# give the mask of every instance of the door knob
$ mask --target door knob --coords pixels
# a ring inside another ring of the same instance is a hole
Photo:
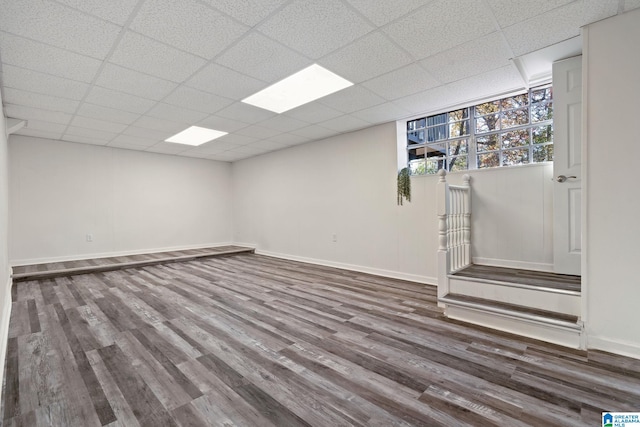
[[[574,179],[578,177],[574,176],[571,176],[559,175],[555,180],[560,183],[562,183],[566,181],[568,179]]]

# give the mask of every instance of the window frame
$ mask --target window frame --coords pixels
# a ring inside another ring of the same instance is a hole
[[[404,165],[410,168],[412,175],[427,175],[436,173],[439,169],[445,167],[447,171],[487,169],[497,167],[507,167],[528,164],[539,164],[553,161],[553,154],[551,150],[551,160],[536,161],[535,154],[536,148],[553,146],[553,104],[552,85],[551,82],[533,87],[525,91],[520,91],[438,113],[411,119],[404,122]],[[527,123],[519,125],[503,128],[502,123],[505,114],[527,108]],[[503,138],[507,133],[523,131],[527,131],[526,144],[512,147],[504,146]],[[498,128],[478,133],[477,120],[491,115],[497,115]],[[497,149],[492,150],[478,150],[478,138],[496,136]],[[527,148],[527,161],[510,164],[503,154],[511,152],[522,151]],[[497,154],[499,163],[495,166],[480,166],[478,156],[484,154]],[[466,122],[467,133],[459,136],[449,137],[452,124]],[[534,130],[547,127],[549,138],[546,142],[536,144],[534,138]],[[519,105],[503,108],[504,101],[526,94],[526,105]],[[451,154],[451,144],[463,140],[467,140],[466,153]],[[552,117],[534,122],[534,109],[542,106]],[[499,107],[497,111],[477,115],[477,108],[490,103],[497,103]],[[446,126],[445,138],[429,140],[429,130],[435,129],[434,135]],[[452,168],[451,163],[462,157],[466,157],[466,169]],[[422,142],[411,143],[410,135],[424,132]],[[533,94],[543,90],[551,96],[535,100]],[[465,110],[467,114],[462,113],[462,119],[452,120],[450,115]],[[422,150],[419,157],[412,159],[412,149],[417,153]],[[443,154],[429,157],[426,153],[435,151]],[[438,116],[448,117],[449,120],[438,122]],[[424,165],[424,170],[418,174],[414,171]],[[424,122],[421,126],[410,127],[410,123],[414,124]],[[429,119],[434,119],[434,123],[429,126]],[[414,169],[411,163],[421,165]]]

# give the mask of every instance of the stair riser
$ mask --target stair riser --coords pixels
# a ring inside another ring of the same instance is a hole
[[[467,280],[463,280],[456,278],[450,278],[449,283],[449,293],[476,297],[500,302],[520,305],[538,309],[578,316],[581,316],[581,301],[579,295],[571,295],[560,293],[501,285],[499,284],[473,281],[472,279]]]
[[[446,304],[445,311],[447,317],[470,323],[524,336],[572,348],[581,348],[581,331],[557,326],[544,324],[537,322],[501,314],[484,311],[481,309],[456,306],[450,304]]]

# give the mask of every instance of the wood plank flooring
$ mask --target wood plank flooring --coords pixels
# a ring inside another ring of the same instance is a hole
[[[5,426],[373,426],[575,426],[600,425],[600,411],[640,411],[640,361],[600,352],[580,352],[446,320],[437,307],[435,287],[250,254],[241,255],[18,283],[14,288],[1,415]]]
[[[556,274],[551,272],[547,272],[509,268],[479,265],[474,264],[455,273],[454,276],[468,277],[512,283],[541,287],[580,292],[581,290],[581,276]]]
[[[88,259],[72,261],[38,264],[13,267],[13,273],[12,278],[14,283],[28,280],[45,279],[90,273],[111,271],[125,268],[140,267],[180,261],[186,261],[210,257],[221,256],[243,253],[254,252],[253,248],[230,245],[204,248],[124,256]]]

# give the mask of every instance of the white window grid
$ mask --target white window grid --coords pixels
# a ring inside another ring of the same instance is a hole
[[[407,163],[414,174],[433,174],[443,167],[450,171],[476,169],[487,167],[503,167],[529,163],[538,163],[544,161],[552,161],[553,137],[553,118],[538,120],[534,113],[538,109],[552,112],[551,84],[547,84],[508,97],[413,120],[407,122]],[[497,128],[482,131],[477,128],[477,120],[492,116],[497,116],[497,122],[501,123],[501,117],[527,109],[527,123],[502,128],[500,124]],[[505,146],[503,138],[510,134],[526,133],[526,144],[511,147]],[[478,150],[478,140],[482,138],[495,138],[495,149]],[[525,94],[527,103],[507,108],[503,108],[503,102]],[[499,105],[498,110],[485,114],[480,114],[479,107],[493,102]],[[493,156],[497,164],[492,166],[481,165],[478,161],[478,156]],[[546,131],[549,139],[540,143],[534,143],[535,132],[539,129]],[[451,129],[465,122],[466,134],[451,136]],[[521,154],[521,161],[509,162],[516,152]],[[425,156],[415,160],[411,159],[411,151]],[[541,99],[534,99],[533,93],[546,93]],[[544,160],[536,159],[536,151],[546,156]],[[421,137],[416,144],[416,137]],[[429,158],[426,153],[433,153]],[[452,118],[451,113],[457,114]],[[459,150],[453,151],[458,146]]]

